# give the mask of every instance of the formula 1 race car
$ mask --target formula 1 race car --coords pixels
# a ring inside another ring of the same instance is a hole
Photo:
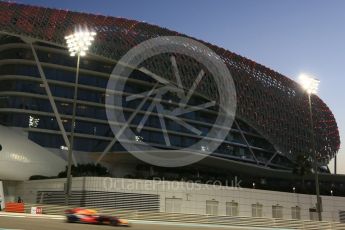
[[[96,224],[105,225],[120,226],[130,226],[128,220],[122,219],[112,216],[102,215],[98,214],[95,210],[90,209],[78,208],[73,208],[75,209],[70,209],[65,211],[66,217],[66,221],[69,223],[75,223]]]

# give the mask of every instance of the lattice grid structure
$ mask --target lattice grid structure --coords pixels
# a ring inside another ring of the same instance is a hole
[[[254,128],[263,136],[273,144],[276,149],[293,161],[298,154],[310,153],[310,134],[308,100],[307,95],[296,82],[262,65],[217,46],[199,40],[219,55],[227,65],[233,77],[237,91],[238,106],[236,116],[244,121]],[[163,28],[134,20],[81,13],[23,5],[14,3],[0,2],[0,32],[21,36],[30,37],[42,41],[48,41],[61,46],[65,46],[64,36],[74,30],[76,24],[86,25],[97,32],[97,37],[90,51],[91,53],[118,60],[130,49],[136,45],[148,39],[159,36],[188,36]],[[340,145],[340,139],[336,121],[328,106],[318,96],[312,96],[312,103],[314,124],[314,130],[317,146],[318,160],[323,163],[328,163],[338,152]],[[202,92],[211,99],[214,94],[211,88]],[[166,71],[163,65],[156,65],[155,71],[159,72]],[[186,61],[185,65],[190,64]]]

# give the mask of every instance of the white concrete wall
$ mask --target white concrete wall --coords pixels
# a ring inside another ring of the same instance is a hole
[[[24,137],[23,132],[17,132],[21,129],[13,129],[0,125],[0,144],[2,147],[0,150],[0,179],[4,180],[21,181],[29,179],[29,176],[36,175],[53,176],[64,170],[66,163],[65,161],[41,146],[30,140],[25,135]]]
[[[156,181],[113,178],[86,177],[88,178],[73,178],[72,190],[108,191],[115,192],[126,192],[135,193],[156,194],[160,195],[160,211],[165,212],[165,199],[174,197],[183,199],[181,212],[195,214],[206,214],[206,200],[215,200],[219,202],[219,215],[226,215],[226,202],[234,201],[239,203],[239,216],[251,216],[251,205],[257,203],[263,204],[263,217],[272,218],[272,205],[279,205],[283,206],[283,219],[291,219],[291,207],[298,206],[301,208],[301,218],[305,220],[310,220],[309,208],[315,207],[315,196],[295,193],[291,193],[279,192],[255,189],[237,188],[181,182]],[[27,181],[18,183],[15,196],[21,196],[27,202],[36,202],[36,192],[41,190],[50,191],[63,191],[65,179],[53,179],[51,180]],[[340,197],[322,196],[323,204],[323,219],[330,221],[339,221],[338,210],[345,210],[345,197]]]

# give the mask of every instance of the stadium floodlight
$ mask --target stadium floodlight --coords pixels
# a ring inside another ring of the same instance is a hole
[[[90,30],[86,28],[81,30],[80,26],[74,33],[65,37],[65,38],[70,56],[75,56],[76,54],[81,56],[85,56],[94,39],[95,35],[96,37],[96,32]]]
[[[75,77],[74,94],[73,100],[72,115],[70,141],[70,145],[68,148],[68,156],[67,177],[65,199],[66,205],[70,204],[69,203],[69,199],[71,191],[72,181],[71,171],[72,163],[72,158],[74,142],[74,135],[76,123],[76,110],[78,87],[79,70],[80,62],[80,58],[85,55],[94,40],[95,36],[96,36],[96,32],[90,31],[87,27],[83,28],[80,26],[76,28],[74,33],[67,36],[65,38],[69,52],[72,57],[77,55],[76,78]]]
[[[303,89],[307,91],[308,94],[317,94],[318,87],[320,82],[319,80],[312,77],[306,74],[301,74],[299,77],[300,83]]]
[[[317,92],[320,81],[309,75],[305,74],[302,74],[299,76],[299,80],[302,87],[308,94],[309,108],[310,121],[311,141],[312,146],[311,147],[312,151],[313,163],[313,167],[315,176],[316,198],[317,198],[316,203],[316,208],[318,215],[319,222],[320,221],[322,221],[322,204],[320,194],[319,181],[318,172],[318,168],[317,155],[315,145],[314,123],[313,120],[312,106],[311,95],[313,94],[317,94]]]

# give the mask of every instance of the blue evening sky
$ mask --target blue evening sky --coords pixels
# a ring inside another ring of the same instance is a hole
[[[343,68],[345,67],[345,1],[341,0],[241,0],[145,0],[62,0],[57,1],[41,0],[18,0],[17,2],[92,13],[135,19],[168,28],[215,44],[249,58],[294,79],[302,72],[313,74],[321,80],[319,95],[329,106],[334,113],[337,120],[340,131],[342,143],[345,143],[345,110],[344,106],[345,94],[345,81]],[[339,164],[338,171],[345,174],[345,151],[342,147],[339,153],[338,160]],[[329,167],[333,169],[333,163]]]

